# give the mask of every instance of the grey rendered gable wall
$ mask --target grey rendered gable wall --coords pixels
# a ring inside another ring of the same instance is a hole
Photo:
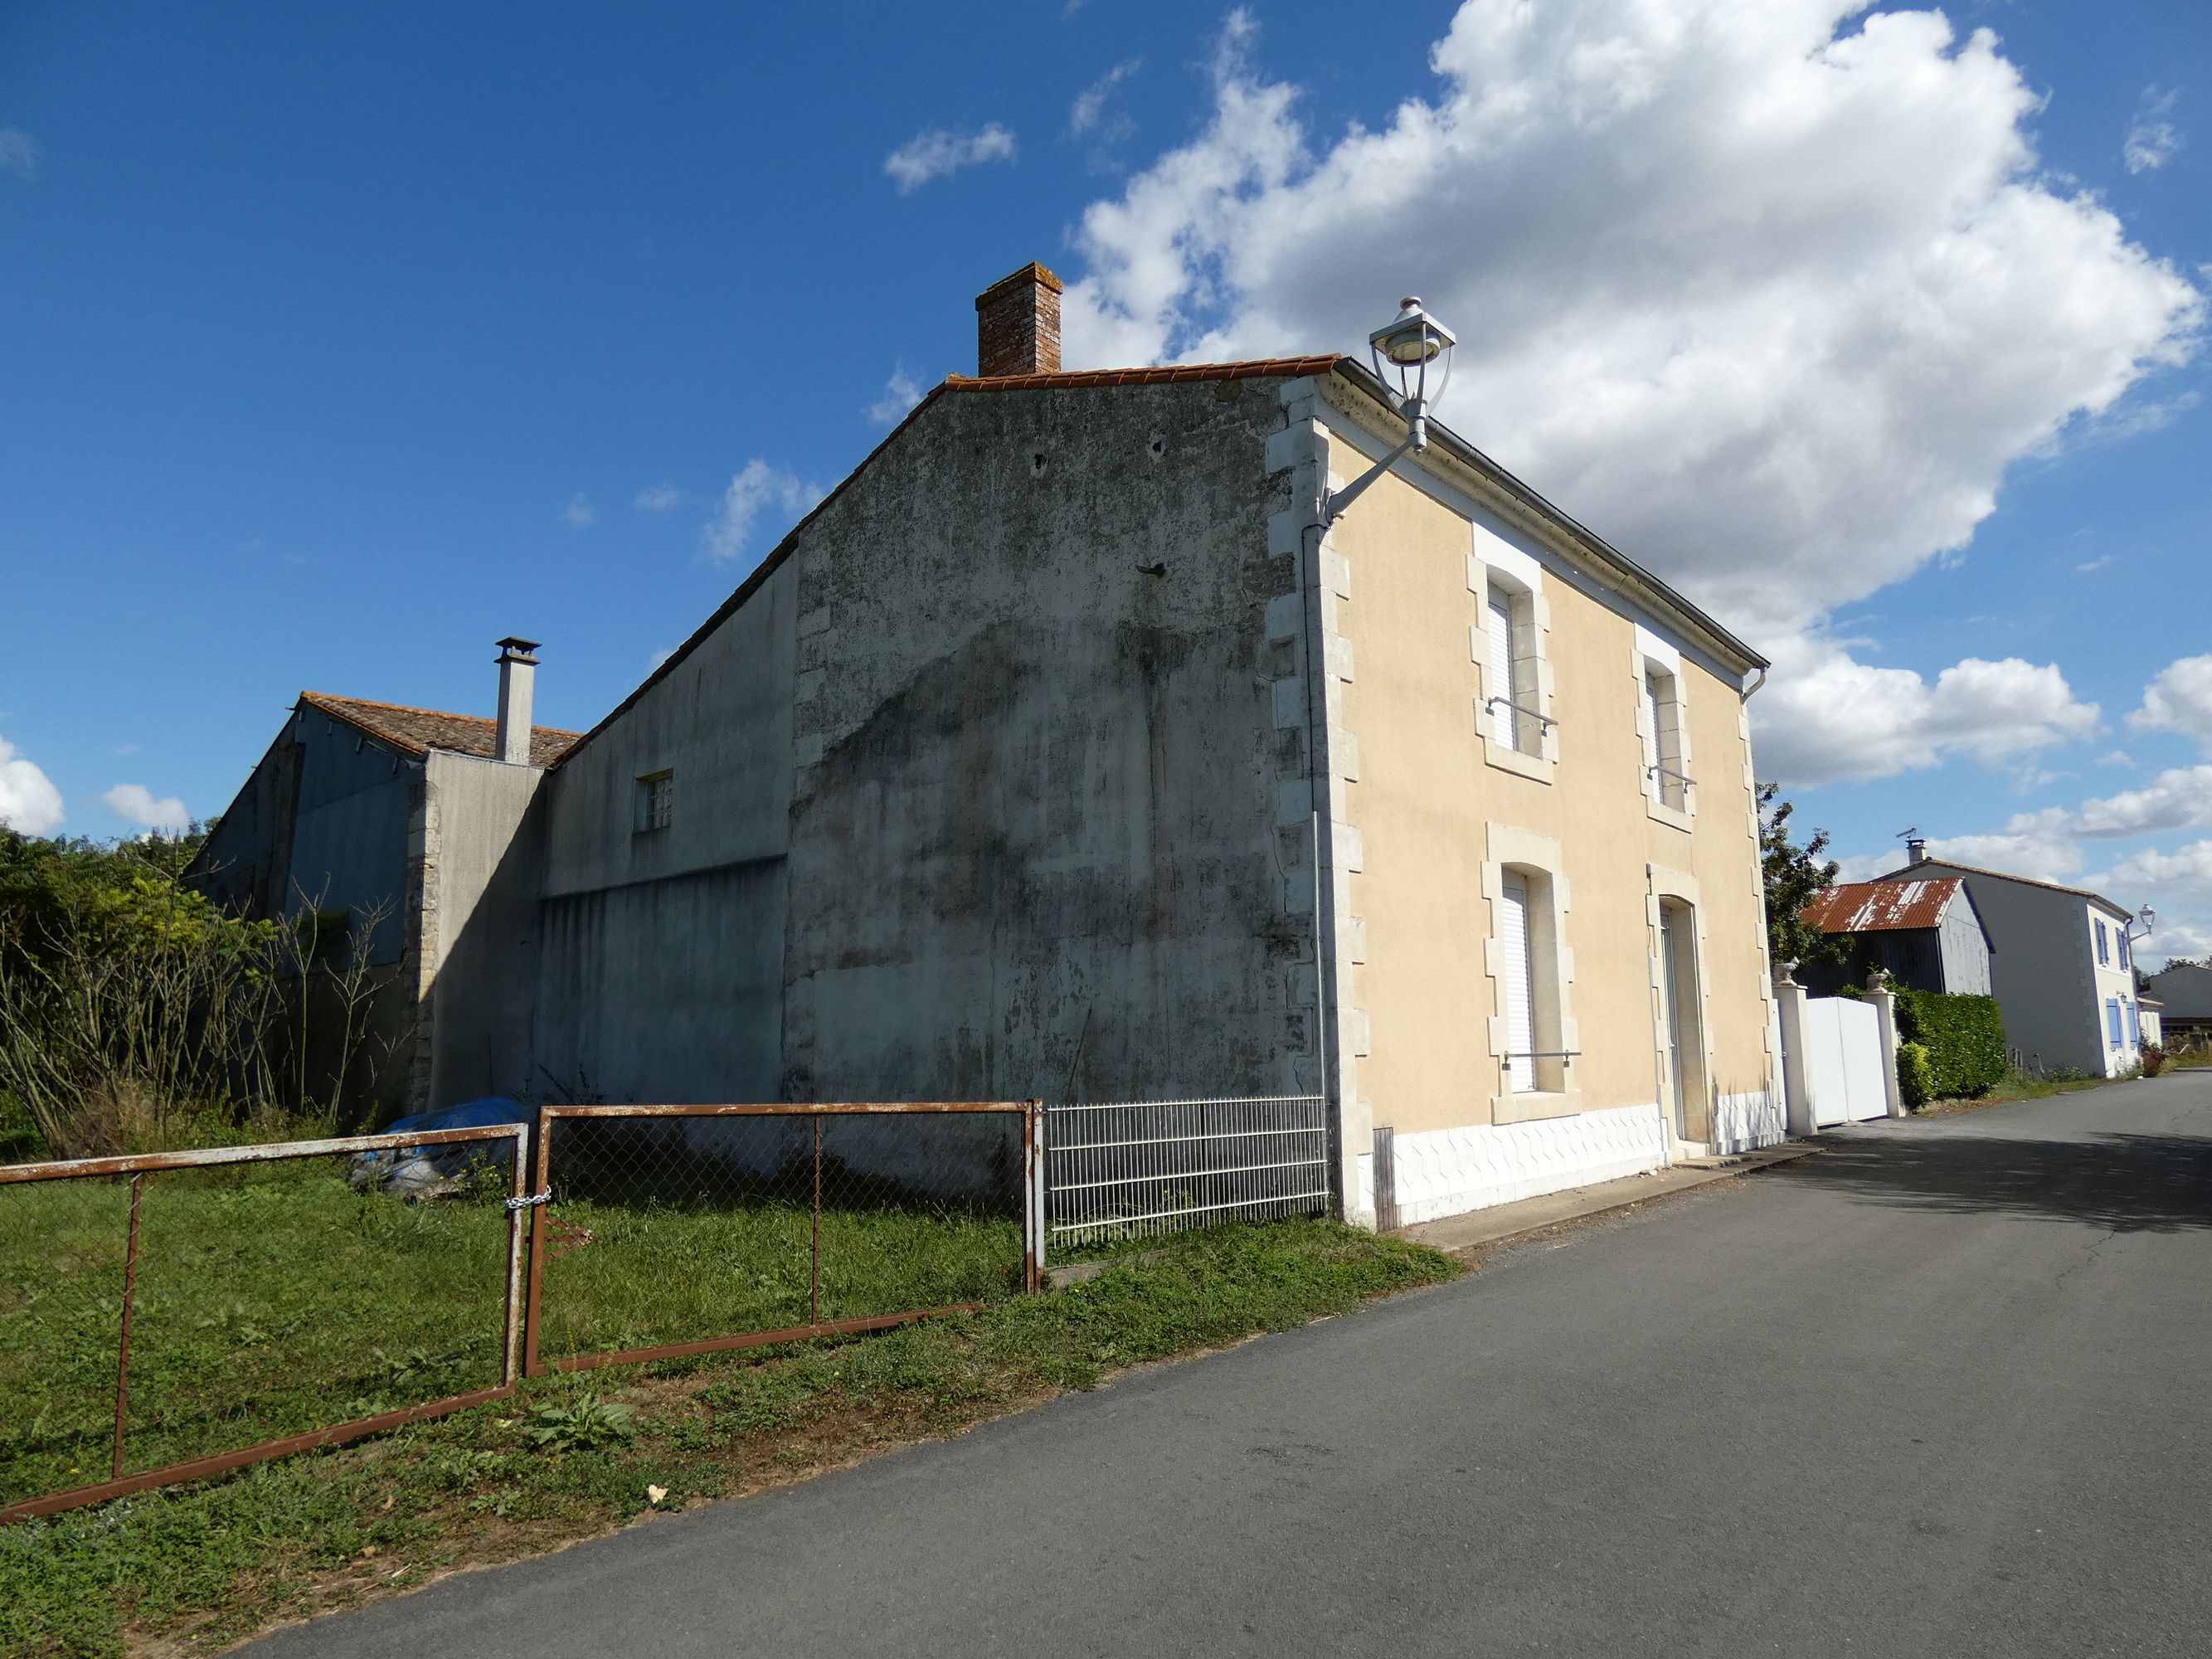
[[[2212,969],[2194,964],[2173,965],[2146,979],[2146,994],[2163,1003],[2163,1017],[2169,1023],[2177,1018],[2200,1020],[2212,1018]]]
[[[690,1103],[775,1099],[782,1069],[781,994],[789,810],[794,574],[787,563],[599,733],[549,775],[544,806],[546,830],[530,1092],[580,1098]],[[668,829],[640,832],[636,825],[637,778],[663,769],[673,773],[673,817]]]
[[[1992,990],[2002,1006],[2008,1048],[2047,1067],[2075,1066],[2096,1074],[2104,1070],[2105,1051],[2091,970],[2084,902],[2078,895],[1929,861],[1912,867],[1917,874],[1960,874],[1990,937]]]
[[[328,911],[345,905],[360,913],[380,911],[370,958],[380,964],[398,962],[404,943],[407,844],[422,767],[378,741],[312,709],[303,709],[297,719],[304,751],[290,863],[290,909],[303,907]]]
[[[1265,470],[1265,436],[1282,422],[1275,381],[941,394],[808,528],[796,554],[798,638],[783,1088],[792,1097],[1133,1097],[1291,1090],[1308,1024],[1293,1006],[1308,922],[1285,914],[1285,861],[1275,830],[1275,780],[1303,735],[1273,727],[1266,605],[1295,586],[1291,558],[1268,554],[1267,515],[1287,501]]]

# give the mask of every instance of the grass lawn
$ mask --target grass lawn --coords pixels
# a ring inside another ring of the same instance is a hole
[[[142,1192],[124,1469],[128,1474],[499,1382],[508,1224],[495,1190],[465,1201],[414,1206],[348,1188],[341,1159],[320,1158],[148,1175]],[[110,1178],[0,1186],[0,1498],[10,1501],[109,1477],[131,1182]]]
[[[2012,1068],[1992,1087],[1989,1095],[1970,1098],[1947,1098],[1932,1102],[1919,1111],[1932,1115],[1966,1113],[2021,1101],[2043,1098],[2101,1086],[2116,1080],[2101,1077],[2045,1078]]]
[[[984,1312],[856,1339],[555,1376],[526,1383],[518,1397],[377,1438],[0,1530],[0,1650],[10,1655],[110,1655],[160,1641],[169,1650],[219,1649],[271,1623],[415,1588],[445,1571],[514,1559],[623,1524],[644,1511],[738,1496],[853,1462],[880,1449],[952,1433],[1137,1364],[1169,1358],[1352,1310],[1372,1298],[1453,1277],[1462,1267],[1437,1252],[1321,1222],[1285,1220],[1149,1241],[1146,1256],[1072,1289],[1029,1299],[998,1287],[1005,1243],[988,1223],[944,1235],[919,1267],[933,1286],[990,1291]],[[870,1261],[915,1259],[887,1222],[843,1240],[835,1257],[848,1265],[840,1308],[884,1293]],[[43,1347],[15,1340],[27,1308],[50,1321],[60,1312],[53,1297],[1,1304],[0,1384],[10,1397]],[[411,1342],[436,1343],[461,1330],[461,1275],[437,1278],[415,1299]],[[613,1239],[641,1272],[718,1248],[694,1228],[671,1227],[656,1242]],[[210,1398],[260,1387],[259,1421],[276,1419],[286,1382],[249,1364],[222,1375]],[[286,1317],[269,1263],[238,1316],[274,1336]],[[657,1341],[685,1316],[724,1320],[727,1305],[702,1308],[675,1293],[641,1324]],[[481,1261],[459,1206],[431,1206],[420,1225],[455,1227],[453,1260]],[[568,1206],[567,1215],[600,1237],[556,1265],[580,1273],[620,1215],[586,1219]],[[608,1313],[575,1340],[596,1348],[635,1334]],[[789,1307],[789,1274],[772,1273],[753,1306]],[[374,1387],[392,1370],[388,1346],[384,1370],[356,1365],[341,1388]],[[107,1270],[94,1230],[79,1244],[91,1279]],[[586,1294],[581,1277],[568,1291],[571,1305],[588,1310],[615,1288]],[[468,1359],[467,1340],[455,1334],[438,1354]],[[41,1386],[49,1402],[67,1390],[67,1376]],[[74,1429],[79,1450],[100,1438],[84,1424]],[[70,1325],[93,1340],[96,1320]],[[825,1286],[833,1256],[825,1227]]]

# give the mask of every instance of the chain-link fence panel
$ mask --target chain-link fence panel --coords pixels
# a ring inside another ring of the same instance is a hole
[[[0,1304],[0,1386],[32,1409],[0,1414],[0,1517],[58,1508],[368,1432],[504,1392],[514,1376],[520,1234],[514,1202],[524,1131],[509,1127],[0,1169],[0,1283],[29,1285]]]
[[[890,1322],[1017,1293],[1034,1284],[1034,1111],[1026,1104],[549,1108],[542,1115],[538,1213],[532,1238],[529,1367],[533,1372],[707,1352]]]

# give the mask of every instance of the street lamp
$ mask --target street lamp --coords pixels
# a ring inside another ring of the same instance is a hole
[[[1394,374],[1400,386],[1400,411],[1410,422],[1412,446],[1417,453],[1425,450],[1429,365],[1439,363],[1440,374],[1433,401],[1441,401],[1448,384],[1455,337],[1450,330],[1426,313],[1418,295],[1403,299],[1399,316],[1370,335],[1370,350],[1377,377],[1387,385]]]
[[[1370,353],[1376,377],[1389,394],[1393,379],[1396,381],[1396,410],[1408,422],[1408,437],[1346,489],[1327,495],[1322,507],[1322,525],[1332,524],[1354,499],[1407,452],[1422,453],[1428,445],[1427,418],[1430,407],[1442,398],[1449,382],[1455,334],[1425,311],[1418,295],[1403,299],[1398,317],[1370,335]],[[1434,391],[1429,390],[1431,365],[1439,368]]]
[[[2152,907],[2147,904],[2140,908],[2129,929],[2130,939],[2144,938],[2149,936],[2154,927],[2155,915]],[[2137,925],[2141,930],[2139,933],[2135,930]]]

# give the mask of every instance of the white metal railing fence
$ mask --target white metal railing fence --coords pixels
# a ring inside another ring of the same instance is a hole
[[[1116,1237],[1155,1234],[1233,1219],[1255,1220],[1327,1212],[1331,1198],[1328,1134],[1324,1097],[1313,1096],[1058,1104],[1045,1109],[1048,1246],[1089,1243]]]

